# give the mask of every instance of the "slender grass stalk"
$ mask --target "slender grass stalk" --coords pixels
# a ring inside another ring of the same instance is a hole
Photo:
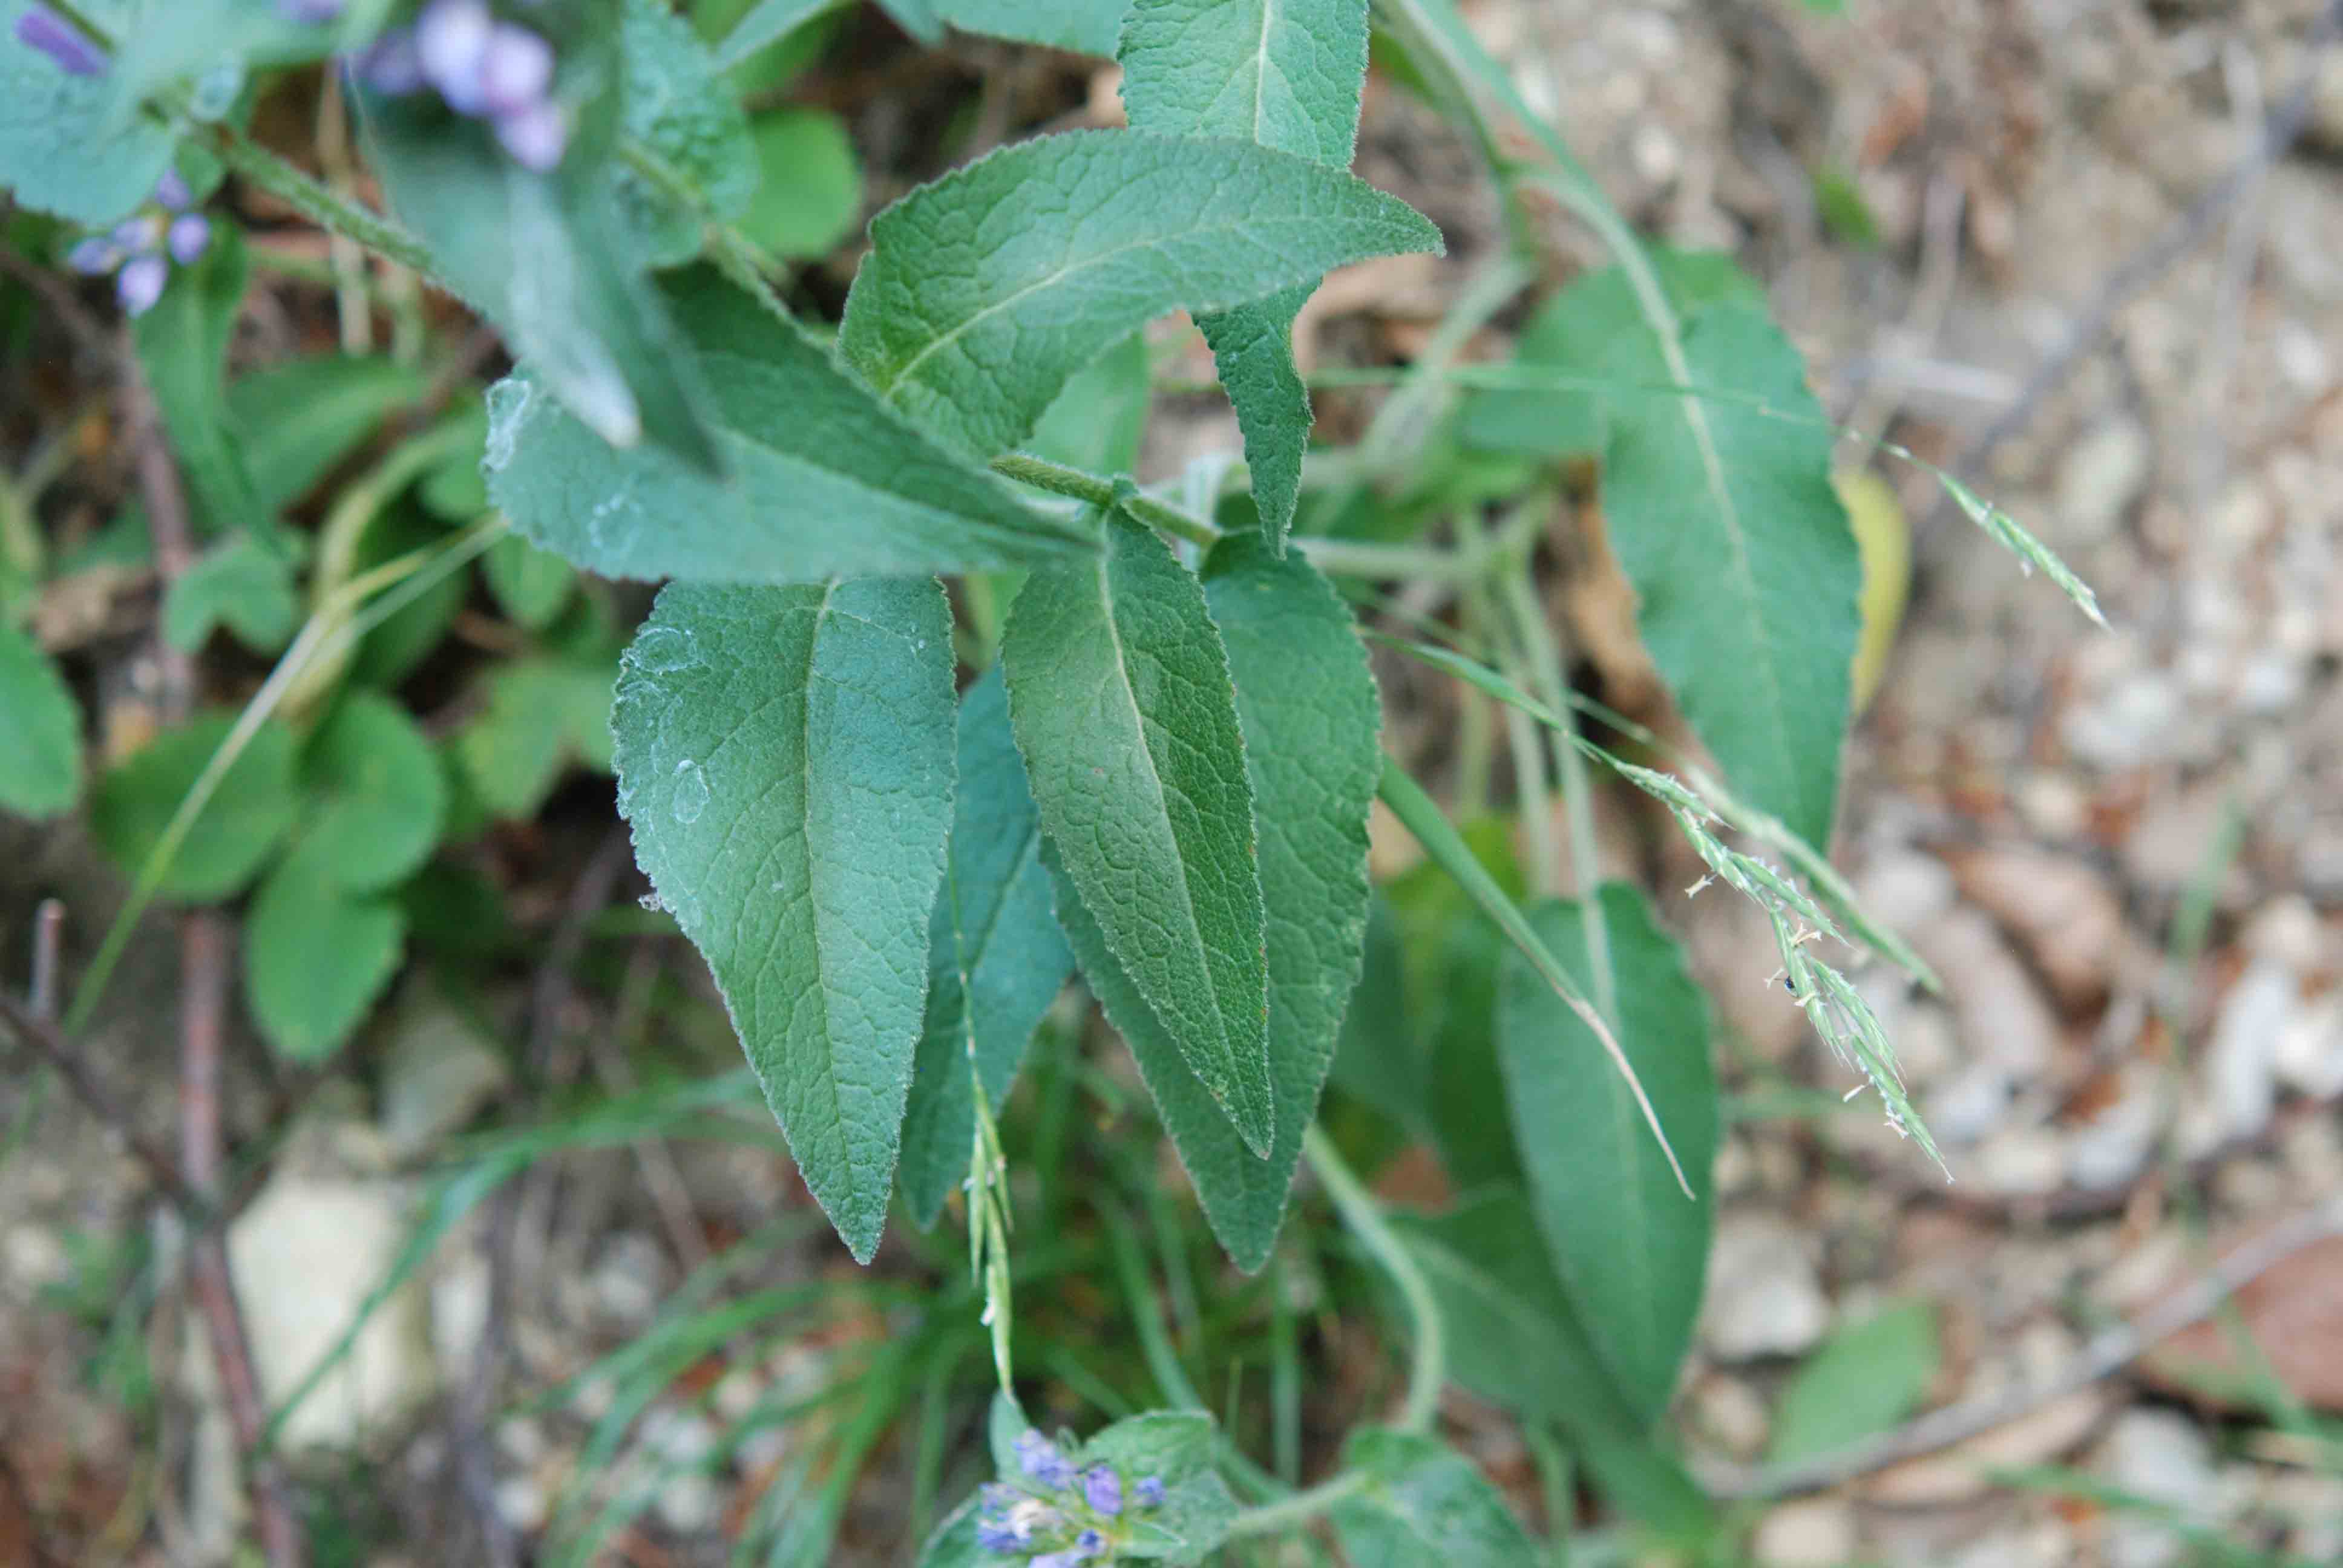
[[[1431,1429],[1446,1374],[1444,1322],[1427,1281],[1374,1198],[1350,1170],[1322,1130],[1314,1123],[1304,1133],[1303,1154],[1349,1229],[1393,1278],[1413,1320],[1415,1334],[1407,1395],[1396,1425],[1404,1432],[1422,1432]]]

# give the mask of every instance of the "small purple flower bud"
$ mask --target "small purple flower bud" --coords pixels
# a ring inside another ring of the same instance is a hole
[[[1005,1512],[1022,1499],[1023,1494],[1012,1487],[997,1482],[984,1483],[979,1488],[980,1506],[993,1512]]]
[[[167,231],[166,245],[173,258],[181,266],[191,266],[201,256],[207,246],[211,232],[208,220],[200,214],[185,214],[172,220]]]
[[[1024,1543],[1013,1528],[1004,1521],[980,1520],[977,1525],[975,1536],[978,1545],[988,1552],[1005,1554],[1018,1552]]]
[[[1166,1489],[1162,1479],[1157,1475],[1147,1475],[1139,1479],[1135,1484],[1136,1499],[1141,1507],[1151,1509],[1160,1506],[1165,1500]]]
[[[1085,1529],[1077,1538],[1073,1550],[1077,1561],[1084,1561],[1097,1557],[1103,1552],[1105,1545],[1104,1535],[1095,1529]]]
[[[425,77],[413,27],[398,27],[385,32],[364,50],[349,57],[349,67],[366,86],[386,96],[397,97],[412,95],[425,85]]]
[[[416,43],[423,76],[438,90],[452,109],[468,116],[479,116],[487,106],[480,75],[495,22],[483,0],[430,0],[416,24]]]
[[[347,0],[277,0],[277,8],[280,15],[287,20],[299,24],[320,25],[337,20],[346,7]]]
[[[1020,1464],[1027,1475],[1047,1486],[1056,1488],[1067,1487],[1073,1479],[1072,1466],[1053,1443],[1036,1430],[1029,1429],[1016,1439],[1015,1450]]]
[[[164,236],[163,223],[157,216],[147,212],[126,220],[116,226],[111,236],[113,244],[123,251],[135,255],[151,252],[159,248]]]
[[[1085,1499],[1093,1511],[1108,1517],[1118,1516],[1123,1505],[1123,1490],[1120,1476],[1112,1467],[1101,1463],[1090,1466],[1082,1472],[1081,1480]]]
[[[123,266],[117,276],[117,297],[124,309],[134,317],[143,315],[157,302],[168,279],[169,265],[160,255],[146,254],[132,257]]]
[[[22,43],[44,54],[67,74],[86,78],[104,75],[107,65],[107,56],[69,23],[45,5],[34,5],[19,16],[14,26],[15,36]]]
[[[544,96],[553,79],[555,62],[553,48],[540,35],[517,25],[498,23],[484,48],[478,70],[478,85],[488,113],[500,116],[529,107]]]
[[[566,151],[569,132],[568,116],[561,106],[547,98],[495,118],[495,135],[507,152],[523,166],[538,173],[549,172],[559,165]]]
[[[1076,1568],[1081,1559],[1071,1550],[1054,1552],[1034,1557],[1030,1560],[1028,1568]]]
[[[66,264],[74,271],[85,276],[96,276],[111,273],[122,263],[122,251],[106,236],[91,236],[76,243],[67,254]]]
[[[176,169],[166,169],[155,188],[153,199],[161,206],[175,212],[183,210],[191,205],[193,197],[190,188]]]

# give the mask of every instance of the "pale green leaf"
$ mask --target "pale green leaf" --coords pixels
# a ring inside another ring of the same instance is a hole
[[[56,816],[73,806],[81,783],[80,719],[76,705],[59,671],[40,646],[11,619],[0,616],[0,809],[37,819]]]
[[[625,134],[650,150],[694,188],[709,214],[725,220],[740,216],[759,185],[758,161],[739,100],[719,79],[717,59],[689,21],[661,0],[626,0],[621,24],[622,120]],[[616,176],[622,206],[643,244],[646,259],[659,267],[679,264],[700,252],[705,216],[623,166]]]
[[[1346,1004],[1358,980],[1369,895],[1366,819],[1381,766],[1378,696],[1346,604],[1299,555],[1276,559],[1258,537],[1231,537],[1213,548],[1203,572],[1208,607],[1221,630],[1235,686],[1257,827],[1267,938],[1269,1067],[1273,1085],[1273,1128],[1268,1156],[1255,1159],[1186,1065],[1180,1045],[1144,1000],[1073,887],[1061,887],[1059,909],[1084,975],[1131,1050],[1216,1234],[1241,1269],[1257,1271],[1271,1256],[1302,1148],[1333,1057]]]
[[[560,614],[577,588],[577,571],[560,556],[537,547],[518,534],[507,534],[497,540],[481,558],[482,575],[494,599],[517,624],[532,630],[543,630]]]
[[[407,919],[389,898],[356,896],[338,884],[325,857],[300,851],[287,857],[263,883],[246,921],[243,953],[246,994],[252,1015],[274,1050],[296,1061],[317,1061],[330,1053],[359,1024],[397,970],[404,947]]]
[[[1770,1464],[1787,1464],[1849,1447],[1895,1427],[1919,1406],[1936,1373],[1940,1358],[1935,1309],[1926,1299],[1912,1299],[1889,1306],[1865,1321],[1836,1330],[1800,1367],[1784,1392],[1775,1417],[1767,1455]]]
[[[440,278],[501,329],[511,350],[583,423],[613,447],[632,447],[647,442],[706,472],[722,473],[722,457],[703,412],[706,397],[656,290],[639,275],[638,250],[619,196],[578,150],[550,175],[530,172],[506,156],[485,127],[450,117],[425,95],[399,100],[360,90],[373,164],[394,213],[428,246]]]
[[[387,889],[417,869],[435,847],[447,807],[445,777],[431,744],[401,706],[378,693],[360,690],[348,694],[309,741],[303,779],[312,809],[296,853],[317,859],[323,879],[355,895]]]
[[[759,116],[750,134],[761,176],[755,195],[739,220],[739,230],[778,257],[806,258],[822,256],[850,236],[858,226],[862,203],[862,174],[843,121],[836,114],[816,108],[787,107]]]
[[[1105,944],[1172,1039],[1184,1060],[1255,1156],[1272,1147],[1273,1092],[1268,1056],[1262,894],[1255,857],[1253,807],[1230,668],[1200,584],[1154,536],[1116,516],[1106,522],[1106,549],[1091,562],[1036,571],[1018,597],[1003,637],[1002,654],[1013,725],[1045,830],[1067,875],[1103,931]]]
[[[868,580],[782,588],[669,587],[625,656],[613,715],[621,810],[633,829],[638,859],[680,926],[707,960],[808,1185],[859,1261],[870,1258],[882,1231],[927,985],[930,922],[943,872],[952,811],[954,735],[950,620],[942,588],[931,580]]]
[[[533,817],[565,769],[573,762],[606,771],[609,764],[608,712],[614,674],[608,664],[553,658],[533,658],[508,662],[488,676],[486,708],[455,738],[454,746],[470,791],[492,815],[512,820]]]
[[[1094,474],[1128,475],[1136,468],[1152,396],[1149,350],[1143,334],[1132,334],[1069,378],[1060,395],[1041,416],[1025,447],[1035,455]]]
[[[293,825],[300,807],[296,783],[297,743],[289,729],[272,719],[260,725],[196,817],[157,887],[161,894],[187,901],[213,901],[234,894],[257,871]],[[163,837],[169,822],[236,722],[235,713],[219,709],[162,734],[104,775],[92,790],[89,817],[93,834],[126,871],[137,875]]]
[[[1687,718],[1736,791],[1814,845],[1829,842],[1847,713],[1861,571],[1857,545],[1830,480],[1833,438],[1795,347],[1743,291],[1720,281],[1721,261],[1661,253],[1654,257],[1678,312],[1680,343],[1669,346],[1636,313],[1628,283],[1615,266],[1574,284],[1555,307],[1567,368],[1618,377],[1604,395],[1601,493],[1609,537],[1636,598],[1642,638]]]
[[[114,88],[106,77],[72,76],[47,55],[17,39],[15,26],[33,6],[32,0],[0,0],[0,185],[21,205],[95,227],[118,218],[148,198],[171,158],[176,136],[162,121],[146,117],[119,120],[114,112]],[[118,26],[128,17],[124,0],[100,0],[81,9],[101,25]]]
[[[1011,727],[1003,683],[997,665],[961,698],[958,724],[956,790],[948,864],[931,921],[929,990],[904,1122],[900,1181],[913,1217],[922,1227],[932,1224],[947,1196],[970,1171],[974,1124],[971,1065],[994,1107],[1005,1097],[1026,1044],[1073,969],[1074,959],[1053,915],[1049,878],[1041,862],[1041,824]]]
[[[931,0],[932,9],[943,20],[960,31],[1047,45],[1102,57],[1113,56],[1123,8],[1119,0]]]
[[[1556,900],[1533,908],[1528,916],[1544,947],[1602,1006],[1694,1185],[1690,1197],[1645,1131],[1638,1105],[1581,1017],[1559,1002],[1545,979],[1523,961],[1509,961],[1502,984],[1497,1033],[1512,1120],[1533,1201],[1558,1274],[1632,1407],[1648,1417],[1665,1406],[1701,1302],[1715,1195],[1709,1178],[1718,1136],[1717,1088],[1709,1055],[1707,1004],[1640,890],[1610,882],[1598,890],[1599,910]]]
[[[1095,552],[1095,528],[1030,508],[1001,481],[927,437],[842,371],[801,330],[711,274],[697,273],[673,286],[668,294],[705,381],[733,477],[716,481],[660,453],[614,453],[522,377],[493,389],[488,464],[492,498],[534,542],[607,577],[739,582],[809,582],[844,573],[892,577],[1022,565]]]
[[[943,35],[943,22],[937,9],[937,0],[878,0],[880,8],[900,26],[913,37],[929,44],[940,42]]]
[[[1129,123],[1137,130],[1246,140],[1341,170],[1351,164],[1368,54],[1368,0],[1134,0],[1123,25],[1119,51]],[[1313,279],[1236,310],[1197,317],[1238,417],[1263,536],[1281,548],[1298,502],[1301,469],[1312,418],[1307,392],[1292,354],[1292,322],[1316,285]]]
[[[1103,1462],[1114,1468],[1123,1480],[1126,1502],[1121,1557],[1131,1560],[1170,1560],[1185,1564],[1197,1562],[1222,1543],[1238,1513],[1234,1500],[1214,1468],[1221,1440],[1212,1418],[1198,1411],[1154,1411],[1120,1421],[1096,1433],[1075,1458],[1080,1466]],[[1137,1481],[1151,1475],[1165,1483],[1165,1500],[1154,1509],[1140,1509],[1131,1501]]]
[[[421,371],[386,357],[327,355],[286,361],[237,377],[226,388],[226,421],[242,448],[264,508],[272,515],[301,498],[396,410],[422,397],[428,379]]]
[[[971,1494],[937,1526],[922,1547],[917,1560],[918,1568],[999,1568],[1004,1559],[979,1543],[976,1532],[980,1513],[980,1499]]]
[[[191,652],[202,647],[216,627],[226,627],[246,648],[262,655],[281,651],[301,622],[303,608],[289,562],[257,544],[249,535],[240,533],[206,550],[166,588],[160,624],[165,639],[176,648]]]
[[[1478,1468],[1436,1438],[1373,1427],[1356,1430],[1344,1445],[1344,1467],[1366,1477],[1364,1489],[1340,1501],[1332,1511],[1332,1523],[1353,1568],[1540,1568],[1541,1555],[1496,1489]]]
[[[735,22],[716,52],[718,65],[728,72],[815,18],[842,6],[848,0],[759,0]]]
[[[282,553],[272,514],[260,498],[243,447],[226,422],[222,387],[227,351],[249,273],[240,232],[233,224],[221,224],[196,266],[176,267],[158,304],[131,323],[131,337],[165,428],[195,498],[214,529],[244,529]]]
[[[1070,376],[1122,337],[1173,308],[1208,314],[1248,303],[1370,256],[1441,248],[1439,231],[1403,204],[1342,173],[1245,142],[1098,130],[1048,136],[1007,147],[913,192],[872,221],[872,246],[850,294],[840,341],[842,355],[883,396],[967,449],[990,457],[1022,439]]]

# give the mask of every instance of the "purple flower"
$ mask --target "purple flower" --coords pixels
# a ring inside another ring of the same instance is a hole
[[[1081,1473],[1081,1482],[1085,1498],[1091,1508],[1098,1513],[1110,1517],[1120,1514],[1123,1505],[1123,1490],[1120,1476],[1112,1467],[1101,1463],[1091,1465]]]
[[[489,114],[500,116],[535,106],[551,85],[556,59],[551,45],[538,34],[516,25],[500,23],[495,26],[483,49],[477,73],[478,87]]]
[[[1151,1474],[1139,1479],[1135,1484],[1136,1499],[1141,1507],[1151,1509],[1159,1506],[1164,1502],[1166,1494],[1165,1484],[1160,1476]]]
[[[424,73],[414,28],[401,27],[387,31],[350,60],[350,68],[367,87],[385,95],[395,97],[409,95],[425,85]]]
[[[1069,1486],[1073,1479],[1073,1467],[1054,1444],[1036,1430],[1029,1429],[1017,1437],[1015,1450],[1020,1465],[1027,1475],[1049,1487],[1059,1488]]]
[[[337,20],[346,7],[347,0],[277,0],[277,10],[287,20],[300,24],[319,25]]]
[[[494,123],[495,135],[507,152],[521,166],[538,173],[548,173],[559,165],[566,151],[569,132],[568,115],[561,106],[548,99],[540,99],[518,110],[497,116]]]
[[[176,169],[166,169],[155,188],[153,199],[161,206],[175,212],[184,210],[191,205],[193,196],[190,187]]]
[[[480,76],[495,24],[484,0],[431,0],[417,21],[415,37],[422,75],[458,113],[476,117],[488,107]]]
[[[122,252],[107,236],[91,236],[76,243],[67,254],[66,264],[74,271],[85,276],[96,276],[112,273],[123,261]]]
[[[22,43],[49,56],[61,69],[75,76],[94,77],[105,74],[108,57],[79,31],[45,5],[34,5],[19,16],[14,26],[15,36]]]
[[[1073,1551],[1078,1561],[1094,1558],[1103,1552],[1105,1545],[1104,1536],[1097,1529],[1085,1529],[1077,1538]]]
[[[978,1545],[986,1551],[1004,1554],[1017,1552],[1025,1544],[1013,1527],[1004,1520],[980,1519],[977,1524],[975,1536]]]
[[[182,266],[191,266],[200,257],[207,246],[211,231],[208,220],[200,214],[180,215],[170,223],[166,235],[166,246],[173,258]]]
[[[1054,1552],[1031,1558],[1027,1568],[1076,1568],[1082,1559],[1073,1551]]]
[[[112,232],[111,242],[122,251],[134,255],[144,254],[156,250],[162,243],[164,233],[162,220],[151,212],[123,220]]]
[[[125,263],[117,276],[117,298],[126,312],[134,317],[142,315],[155,305],[159,298],[168,279],[169,266],[161,255],[145,254],[134,256]]]

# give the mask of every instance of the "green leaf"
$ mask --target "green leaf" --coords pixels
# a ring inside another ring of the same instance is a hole
[[[619,195],[596,177],[588,148],[578,147],[552,175],[532,174],[505,156],[485,127],[450,117],[427,94],[399,100],[360,91],[373,160],[394,213],[429,247],[441,278],[502,330],[512,351],[586,425],[614,447],[632,448],[645,440],[706,473],[721,474],[722,456],[701,412],[705,398],[658,295],[639,275]]]
[[[1331,1074],[1332,1082],[1343,1093],[1369,1106],[1414,1138],[1430,1137],[1427,1104],[1433,1074],[1423,1035],[1409,1014],[1404,974],[1406,956],[1388,900],[1378,894],[1371,904],[1363,949],[1363,973],[1344,1014]]]
[[[1794,346],[1738,286],[1718,282],[1719,259],[1655,256],[1681,314],[1681,375],[1658,335],[1635,316],[1625,276],[1614,266],[1573,285],[1556,307],[1572,327],[1566,367],[1620,377],[1624,384],[1604,394],[1601,495],[1612,544],[1636,594],[1642,638],[1690,721],[1736,790],[1815,845],[1828,843],[1848,709],[1861,570],[1857,545],[1830,480],[1833,437]],[[1648,390],[1684,383],[1697,391]]]
[[[388,888],[417,869],[435,848],[447,808],[446,783],[437,754],[416,723],[398,704],[378,694],[361,690],[347,695],[311,740],[306,759],[304,785],[313,805],[297,852],[317,860],[322,879],[349,893],[367,893]]]
[[[328,23],[305,22],[287,16],[283,7],[258,0],[138,0],[106,76],[115,95],[116,122],[129,123],[140,113],[142,102],[179,79],[225,66],[237,70],[298,64],[361,46],[380,31],[392,7],[387,0],[357,0]]]
[[[660,0],[626,0],[621,24],[622,120],[625,135],[649,149],[695,189],[709,214],[726,220],[741,216],[759,186],[759,161],[739,99],[719,78],[720,66],[689,22]],[[671,266],[699,254],[706,216],[631,170],[620,168],[617,181],[622,209],[639,237],[645,257],[654,266]]]
[[[633,829],[638,858],[682,929],[708,960],[749,1056],[809,1188],[859,1261],[870,1260],[883,1227],[926,988],[929,925],[944,867],[952,811],[954,732],[950,618],[941,588],[932,581],[865,580],[778,588],[670,585],[625,656],[613,714],[621,809]]]
[[[1037,422],[1027,446],[1035,455],[1095,474],[1125,475],[1136,469],[1152,396],[1151,358],[1143,334],[1133,333],[1073,375]]]
[[[614,675],[608,665],[556,657],[509,661],[488,677],[487,708],[456,738],[455,748],[471,791],[494,817],[522,820],[534,816],[567,766],[574,761],[605,771],[611,763],[608,719]]]
[[[387,357],[327,355],[287,361],[236,378],[226,388],[227,422],[241,447],[265,511],[273,515],[301,498],[376,430],[389,414],[420,399],[427,388],[427,376]]]
[[[989,457],[1021,440],[1073,372],[1154,317],[1182,308],[1205,314],[1248,303],[1368,256],[1442,248],[1437,228],[1401,202],[1339,172],[1244,142],[1098,130],[1048,136],[1006,147],[913,192],[872,220],[870,250],[850,292],[840,344],[844,357],[884,397],[965,448]]]
[[[1680,951],[1638,889],[1610,882],[1598,890],[1598,913],[1591,919],[1583,904],[1549,900],[1528,914],[1539,939],[1612,1020],[1620,1041],[1695,1187],[1690,1199],[1646,1131],[1634,1100],[1581,1017],[1559,1002],[1544,979],[1518,959],[1507,964],[1499,1001],[1498,1039],[1513,1124],[1531,1196],[1558,1274],[1633,1408],[1648,1418],[1665,1407],[1700,1305],[1715,1197],[1708,1177],[1718,1138],[1717,1087],[1710,1060],[1706,1000],[1685,971]]]
[[[240,232],[233,223],[217,225],[211,244],[195,266],[176,267],[157,305],[132,323],[131,336],[167,436],[193,492],[214,529],[244,529],[283,554],[272,514],[261,499],[241,448],[226,420],[222,386],[227,349],[249,274]]]
[[[1124,1419],[1095,1433],[1075,1459],[1079,1466],[1102,1462],[1114,1467],[1125,1481],[1127,1534],[1121,1554],[1127,1559],[1151,1560],[1167,1558],[1192,1563],[1223,1543],[1237,1513],[1236,1503],[1214,1468],[1220,1440],[1211,1417],[1197,1411],[1156,1411]],[[1163,1480],[1167,1494],[1161,1505],[1142,1513],[1131,1507],[1130,1493],[1138,1480],[1149,1475]]]
[[[1115,515],[1106,521],[1106,549],[1091,563],[1037,570],[1015,600],[1001,647],[1011,716],[1044,829],[1064,871],[1103,931],[1104,943],[1177,1045],[1181,1055],[1255,1156],[1267,1156],[1273,1138],[1262,885],[1256,863],[1253,808],[1232,676],[1201,585],[1154,536]]]
[[[1920,1404],[1937,1372],[1939,1355],[1936,1313],[1928,1300],[1912,1299],[1889,1306],[1864,1322],[1838,1329],[1799,1369],[1781,1397],[1768,1452],[1769,1463],[1788,1464],[1848,1447],[1896,1427]]]
[[[959,30],[1111,58],[1114,53],[1123,8],[1112,0],[930,0],[933,10],[941,19]]]
[[[1003,683],[997,665],[962,696],[958,721],[957,782],[947,869],[931,920],[929,990],[905,1119],[900,1181],[913,1217],[923,1228],[932,1224],[947,1196],[970,1170],[974,1121],[970,1061],[995,1109],[1005,1097],[1027,1043],[1073,970],[1074,960],[1052,912],[1049,876],[1041,865],[1040,820],[1011,732]]]
[[[78,794],[81,781],[80,716],[71,692],[47,653],[10,618],[0,616],[0,808],[39,820],[70,809]]]
[[[339,884],[327,858],[305,848],[286,858],[264,882],[246,920],[243,951],[246,993],[255,1020],[275,1050],[297,1061],[316,1061],[331,1053],[360,1022],[398,968],[405,942],[406,916],[389,898],[357,898]]]
[[[567,605],[578,581],[576,570],[561,557],[536,547],[518,535],[508,534],[498,538],[481,558],[482,573],[492,596],[513,621],[529,630],[541,630],[550,624]]]
[[[1247,140],[1339,170],[1351,165],[1368,55],[1368,0],[1134,0],[1123,25],[1119,52],[1129,122],[1135,130]],[[1263,537],[1281,549],[1298,503],[1302,465],[1312,420],[1307,391],[1293,358],[1291,336],[1296,316],[1317,285],[1313,278],[1252,305],[1197,317],[1238,417]]]
[[[1333,1057],[1346,1003],[1358,979],[1368,904],[1367,817],[1381,764],[1377,693],[1348,608],[1321,575],[1297,555],[1279,560],[1257,537],[1231,537],[1213,548],[1203,573],[1208,608],[1221,630],[1235,687],[1259,839],[1259,870],[1265,905],[1269,993],[1268,1058],[1273,1086],[1273,1131],[1266,1158],[1255,1158],[1186,1065],[1180,1045],[1144,1000],[1073,887],[1061,887],[1059,909],[1085,976],[1131,1049],[1219,1240],[1242,1271],[1256,1271],[1270,1259],[1302,1148]]]
[[[1536,1222],[1527,1203],[1515,1191],[1490,1191],[1435,1217],[1394,1217],[1397,1225],[1435,1296],[1445,1325],[1450,1372],[1455,1381],[1506,1410],[1561,1426],[1614,1501],[1654,1527],[1698,1539],[1706,1523],[1707,1506],[1699,1489],[1624,1402],[1538,1246]]]
[[[190,652],[201,648],[216,627],[226,627],[245,647],[256,653],[272,654],[285,648],[302,620],[302,604],[288,560],[266,549],[247,534],[237,534],[206,551],[166,588],[162,606],[162,634],[173,647]]]
[[[262,722],[195,820],[157,887],[163,895],[196,903],[229,898],[254,875],[294,824],[300,804],[295,780],[297,747],[291,730],[276,719]],[[91,794],[90,822],[93,833],[119,864],[138,875],[177,809],[237,721],[235,712],[219,709],[164,733],[100,778]]]
[[[978,1543],[977,1527],[981,1512],[980,1497],[972,1494],[949,1514],[928,1538],[917,1559],[918,1568],[998,1568],[1004,1560]]]
[[[1435,1563],[1450,1568],[1540,1568],[1541,1555],[1494,1486],[1476,1466],[1434,1438],[1378,1428],[1359,1428],[1344,1446],[1344,1467],[1366,1476],[1365,1489],[1339,1502],[1332,1511],[1332,1523],[1353,1568],[1418,1568]]]
[[[176,136],[161,120],[143,117],[121,122],[114,114],[114,86],[106,77],[72,76],[47,55],[17,39],[15,26],[34,7],[31,0],[0,0],[0,183],[21,205],[95,227],[115,220],[148,198],[171,159]],[[129,15],[126,0],[97,0],[80,8],[92,20],[117,31]]]
[[[669,295],[706,381],[733,478],[716,482],[660,453],[614,453],[520,377],[492,389],[488,467],[491,496],[528,537],[584,568],[609,577],[742,582],[809,582],[846,572],[889,577],[1031,564],[1095,550],[1095,529],[1025,506],[1001,481],[924,436],[840,369],[800,329],[705,271],[675,285]]]
[[[824,256],[854,233],[862,211],[862,175],[844,122],[836,114],[815,108],[786,107],[759,116],[749,133],[761,179],[738,226],[743,234],[782,259]]]
[[[840,8],[847,0],[760,0],[732,26],[717,51],[718,65],[728,72],[817,17]]]

